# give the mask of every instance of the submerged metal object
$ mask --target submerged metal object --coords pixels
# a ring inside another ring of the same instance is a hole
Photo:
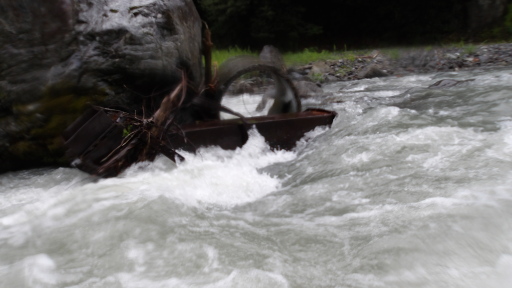
[[[292,149],[305,133],[319,126],[330,126],[336,116],[336,112],[319,109],[308,109],[302,112],[263,116],[240,119],[217,120],[195,123],[184,124],[178,129],[173,129],[169,131],[160,139],[150,136],[149,145],[155,152],[164,154],[172,160],[182,157],[175,151],[180,150],[195,152],[199,147],[218,146],[224,149],[235,149],[244,145],[248,139],[248,130],[254,127],[265,139],[271,148],[288,150]],[[73,166],[87,173],[103,177],[114,177],[128,167],[118,167],[106,169],[101,168],[111,160],[111,156],[114,151],[124,145],[124,139],[128,137],[125,127],[122,123],[124,115],[97,107],[87,112],[68,128],[63,135],[67,149],[66,155],[71,161]],[[128,154],[123,157],[134,157]]]
[[[63,132],[67,156],[73,166],[91,174],[103,177],[114,177],[134,163],[145,161],[153,161],[157,154],[162,154],[174,161],[183,158],[177,151],[181,150],[195,152],[199,147],[218,146],[224,149],[233,149],[243,146],[248,139],[248,130],[255,127],[272,149],[292,149],[305,133],[319,126],[330,126],[336,116],[335,112],[319,109],[309,109],[301,112],[301,103],[295,88],[290,79],[274,66],[262,62],[256,58],[240,57],[229,61],[219,69],[217,79],[198,95],[187,93],[187,80],[184,72],[182,81],[162,102],[159,109],[149,119],[118,110],[100,107],[94,107],[85,113]],[[269,74],[275,88],[274,102],[266,116],[246,117],[222,105],[222,98],[233,81],[245,74],[254,72]],[[236,115],[236,119],[220,120],[220,111]]]
[[[263,136],[270,147],[274,149],[280,149],[289,150],[295,147],[296,143],[308,132],[319,126],[330,126],[336,116],[335,112],[319,109],[309,109],[302,112],[273,115],[245,118],[244,120],[238,119],[218,120],[205,122],[194,124],[187,124],[180,127],[182,131],[172,133],[167,135],[169,143],[172,148],[194,152],[200,147],[215,146],[231,150],[244,145],[248,138],[248,130],[254,127]]]

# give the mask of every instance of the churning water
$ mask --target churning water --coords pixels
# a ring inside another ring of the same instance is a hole
[[[186,154],[187,161],[176,164],[164,158],[131,168],[118,178],[98,179],[69,168],[33,170],[0,175],[0,287],[276,287],[512,287],[512,84],[512,70],[493,70],[376,79],[332,84],[326,87],[327,96],[306,100],[305,105],[337,110],[339,114],[330,130],[318,129],[308,134],[309,141],[301,141],[295,151],[271,151],[257,132],[252,130],[249,142],[238,151],[224,151],[217,148],[204,149],[197,155]],[[449,88],[426,88],[437,81],[446,78],[471,81]]]

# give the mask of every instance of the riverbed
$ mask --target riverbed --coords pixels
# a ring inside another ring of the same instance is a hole
[[[439,73],[331,83],[324,86],[325,94],[305,100],[303,106],[335,110],[338,114],[331,129],[319,128],[307,134],[294,151],[271,151],[257,131],[253,130],[245,146],[235,151],[225,151],[215,147],[201,149],[197,155],[183,153],[186,160],[177,164],[163,157],[152,163],[138,163],[116,178],[99,179],[71,168],[47,168],[0,175],[0,287],[359,287],[510,287],[512,280],[512,111],[512,68]],[[428,87],[442,79],[469,80],[452,87]]]

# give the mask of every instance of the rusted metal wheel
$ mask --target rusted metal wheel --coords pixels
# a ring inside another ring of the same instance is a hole
[[[281,69],[269,63],[262,61],[258,58],[250,56],[239,56],[228,59],[220,66],[218,71],[217,86],[217,99],[221,99],[226,93],[233,82],[244,75],[253,72],[262,72],[269,73],[273,80],[275,87],[272,98],[274,98],[274,102],[272,106],[268,111],[268,115],[282,114],[287,113],[300,112],[302,108],[300,99],[298,95],[297,90],[290,79],[283,73]]]

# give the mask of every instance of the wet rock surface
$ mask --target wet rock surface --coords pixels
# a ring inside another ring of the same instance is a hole
[[[60,135],[65,128],[80,115],[88,104],[104,104],[142,110],[143,105],[147,111],[158,108],[160,99],[180,81],[183,69],[187,72],[192,87],[198,88],[202,81],[201,70],[201,21],[192,0],[144,0],[128,1],[106,0],[0,0],[0,97],[0,171],[55,164],[62,155],[62,141]]]

